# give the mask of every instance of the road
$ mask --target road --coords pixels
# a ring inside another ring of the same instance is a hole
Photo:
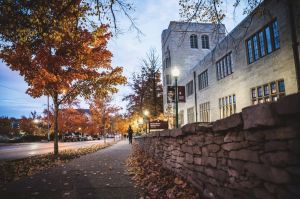
[[[53,152],[53,142],[42,143],[40,142],[36,142],[32,143],[27,143],[9,144],[0,146],[0,161],[7,160],[11,160],[25,158],[31,156],[39,155],[44,154],[51,152]],[[104,140],[96,140],[92,141],[72,142],[59,142],[59,150],[71,149],[75,149],[83,147],[86,147],[95,144],[100,144],[104,142]],[[106,139],[107,143],[113,141],[113,139]]]

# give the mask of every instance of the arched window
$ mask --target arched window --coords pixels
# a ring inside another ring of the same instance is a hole
[[[198,48],[198,40],[197,35],[193,34],[190,36],[190,44],[191,48]]]
[[[201,38],[202,44],[202,48],[205,49],[209,49],[209,39],[208,35],[202,35]]]

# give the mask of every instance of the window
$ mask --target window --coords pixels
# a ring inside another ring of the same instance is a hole
[[[200,122],[210,122],[210,102],[206,102],[199,105],[199,116]]]
[[[198,48],[198,40],[197,35],[194,34],[190,36],[190,44],[191,48]]]
[[[265,56],[265,49],[264,36],[264,32],[259,32],[259,39],[260,51],[260,55],[261,57]]]
[[[189,81],[187,85],[186,83],[187,96],[189,96],[193,94],[193,80],[190,81],[190,83]]]
[[[271,37],[270,28],[268,25],[265,29],[266,36],[267,48],[267,52],[269,55],[272,51],[272,44]]]
[[[278,81],[271,82],[262,86],[258,86],[254,88],[251,89],[251,93],[252,103],[253,105],[261,103],[268,102],[277,101],[279,97],[285,96],[285,87],[284,80],[276,80]],[[257,93],[257,95],[253,95],[253,93]]]
[[[273,26],[274,42],[274,47],[275,49],[279,49],[280,48],[280,44],[279,31],[278,24],[277,20],[275,20],[272,25]]]
[[[198,86],[199,90],[200,90],[208,86],[208,74],[206,69],[205,71],[198,75]]]
[[[275,19],[275,20],[268,24],[262,29],[246,40],[246,44],[247,52],[248,63],[250,64],[262,57],[273,52],[275,50],[276,50],[280,48],[280,44],[279,29],[277,19]]]
[[[195,122],[194,117],[194,107],[190,107],[192,108],[188,108],[187,111],[187,119],[188,121],[186,122],[191,123]]]
[[[227,117],[235,113],[236,113],[236,98],[235,94],[227,96],[220,98],[219,99],[219,115],[220,119]]]
[[[172,85],[172,82],[171,75],[166,75],[166,85]]]
[[[248,46],[248,62],[251,63],[253,62],[253,55],[252,44],[251,40],[248,40],[247,44]]]
[[[258,43],[258,42],[256,34],[253,38],[253,42],[254,46],[253,45],[254,49],[254,57],[255,61],[259,59]]]
[[[218,80],[222,79],[227,76],[233,73],[232,66],[231,56],[231,52],[229,53],[219,60],[216,64],[217,78]]]
[[[209,39],[208,35],[202,35],[201,38],[202,44],[202,48],[205,49],[209,49]]]

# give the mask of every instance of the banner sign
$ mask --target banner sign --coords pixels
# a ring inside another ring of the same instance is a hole
[[[175,86],[168,86],[167,89],[167,103],[175,103]],[[178,86],[178,101],[179,103],[184,102],[182,103],[186,102],[185,99],[185,86]]]
[[[150,130],[154,129],[158,130],[156,129],[160,129],[163,130],[168,129],[168,123],[167,121],[159,120],[153,120],[155,121],[150,121],[149,124]]]

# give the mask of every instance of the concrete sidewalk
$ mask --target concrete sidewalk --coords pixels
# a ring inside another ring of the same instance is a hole
[[[80,198],[119,199],[120,198],[129,199],[141,198],[142,192],[139,188],[134,187],[134,185],[126,174],[124,162],[129,154],[131,149],[131,147],[127,141],[120,141],[120,142],[110,147],[88,155],[73,160],[63,166],[50,169],[36,175],[8,184],[5,189],[0,190],[0,199],[9,198],[40,198],[44,199],[49,198],[53,199],[62,198]]]

